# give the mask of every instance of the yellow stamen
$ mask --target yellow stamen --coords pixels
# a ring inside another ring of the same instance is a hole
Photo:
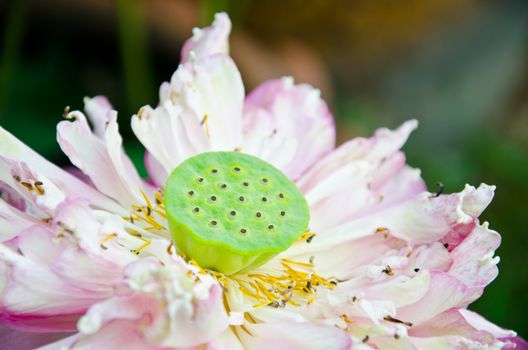
[[[139,248],[131,250],[131,252],[137,255],[139,255],[140,252],[151,244],[151,242],[140,237],[137,238],[141,240],[144,242]]]
[[[234,281],[239,285],[239,290],[246,296],[256,300],[252,307],[270,306],[275,307],[285,307],[286,305],[299,306],[312,303],[317,295],[317,287],[320,286],[330,289],[335,288],[336,282],[326,279],[315,273],[313,264],[287,259],[281,259],[281,265],[284,271],[278,275],[259,273],[232,276],[228,277]]]
[[[100,247],[105,250],[109,248],[104,244],[107,242],[111,239],[117,237],[117,235],[116,233],[113,233],[106,235],[103,239],[100,244]]]
[[[165,233],[168,231],[164,223],[163,223],[166,216],[164,205],[163,194],[162,189],[154,193],[154,204],[144,191],[141,191],[141,195],[144,199],[145,205],[138,205],[136,204],[132,205],[132,210],[130,215],[122,218],[133,224],[136,224],[140,226],[145,230],[151,232],[161,232]]]

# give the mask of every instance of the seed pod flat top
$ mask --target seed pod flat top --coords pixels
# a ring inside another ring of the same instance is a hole
[[[235,152],[206,152],[188,159],[179,165],[168,178],[165,190],[165,201],[169,225],[176,244],[181,251],[197,261],[204,267],[218,270],[225,273],[244,269],[255,264],[259,264],[286,249],[307,229],[309,218],[308,206],[302,194],[292,182],[281,172],[271,165],[255,157]],[[236,265],[250,265],[244,266],[233,266],[228,260],[240,261]]]

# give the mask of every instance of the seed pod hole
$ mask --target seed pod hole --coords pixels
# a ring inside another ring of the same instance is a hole
[[[255,216],[258,218],[261,218],[262,217],[262,213],[260,212],[256,212]]]
[[[239,196],[238,199],[238,201],[243,202],[245,201],[245,197],[243,196]]]
[[[211,174],[215,175],[218,174],[218,169],[215,168],[210,170]]]
[[[261,200],[263,202],[267,202],[268,200],[268,198],[266,197],[262,197]]]
[[[199,207],[195,207],[193,210],[194,213],[199,213],[200,212],[200,208]]]
[[[192,190],[191,190],[187,192],[188,196],[193,197],[195,194],[196,193]]]
[[[212,200],[214,203],[217,199],[217,197],[213,195],[210,197],[211,202]]]
[[[240,173],[241,172],[241,168],[237,166],[233,167],[233,172],[238,173]]]
[[[274,229],[274,225],[272,224],[270,224],[267,226],[268,230],[273,230]]]
[[[203,177],[200,177],[196,179],[196,182],[200,184],[203,184],[205,180],[204,179]]]
[[[222,183],[217,186],[222,190],[228,189],[227,188],[228,186],[226,185],[228,184]]]
[[[245,187],[249,187],[249,182],[244,182],[241,184]]]
[[[243,228],[241,230],[240,228],[240,232],[242,235],[246,235],[247,233],[247,229]]]
[[[285,211],[281,211],[280,214],[280,216],[284,217],[286,214],[286,212]]]
[[[261,181],[263,184],[268,184],[269,183],[269,179],[267,178],[262,178]]]

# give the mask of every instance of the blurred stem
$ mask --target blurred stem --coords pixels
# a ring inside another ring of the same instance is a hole
[[[124,79],[126,85],[129,110],[134,112],[140,107],[146,104],[155,104],[154,84],[153,83],[147,45],[147,37],[141,3],[139,0],[116,0],[117,8],[118,32],[121,48],[121,54],[122,58]]]
[[[6,105],[11,91],[10,87],[13,74],[18,60],[22,38],[24,32],[26,15],[27,13],[27,0],[14,0],[8,13],[4,34],[5,32],[4,43],[0,59],[0,121],[2,121],[7,106]]]

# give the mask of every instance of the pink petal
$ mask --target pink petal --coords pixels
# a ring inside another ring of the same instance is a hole
[[[39,330],[55,329],[62,330],[73,330],[77,319],[92,304],[112,295],[115,282],[122,277],[122,264],[127,263],[126,256],[137,258],[129,253],[129,249],[119,247],[128,254],[123,257],[117,254],[109,241],[105,252],[100,248],[101,237],[99,233],[103,230],[89,209],[74,201],[67,201],[60,206],[53,222],[46,226],[34,226],[22,232],[10,243],[12,248],[0,245],[0,259],[3,263],[3,290],[0,300],[0,317],[20,328]],[[60,238],[59,234],[65,235],[65,226],[69,229],[68,238]],[[76,237],[80,239],[74,243],[70,241]],[[57,231],[50,231],[53,227]]]
[[[26,208],[26,203],[23,197],[14,189],[4,182],[0,181],[0,198],[7,204],[23,212]]]
[[[355,139],[341,146],[318,163],[300,179],[298,183],[302,191],[306,193],[306,197],[311,207],[312,215],[311,228],[317,231],[325,231],[345,222],[392,207],[408,200],[424,190],[425,186],[418,172],[405,166],[405,156],[397,150],[402,146],[409,134],[416,126],[416,122],[411,121],[403,125],[397,131],[391,131],[384,129],[377,131],[375,136],[370,139]]]
[[[335,130],[332,116],[326,104],[320,97],[320,92],[306,84],[294,85],[290,77],[266,82],[259,86],[247,96],[244,106],[244,122],[245,140],[242,151],[262,158],[278,167],[292,179],[296,179],[318,160],[335,147]]]
[[[93,126],[94,132],[95,135],[100,138],[104,138],[106,128],[107,124],[112,118],[112,106],[108,100],[105,96],[98,96],[91,98],[84,98],[85,111]]]
[[[9,266],[7,284],[4,288],[0,300],[0,319],[20,329],[37,330],[71,331],[75,329],[75,323],[77,318],[88,306],[97,301],[96,296],[61,279],[43,266],[17,254],[0,244],[0,259]]]
[[[515,337],[516,333],[512,331],[501,328],[494,324],[490,322],[480,315],[472,311],[465,309],[457,310],[461,316],[473,327],[477,330],[487,332],[491,334],[496,338],[508,338]]]
[[[131,330],[141,335],[146,342],[160,346],[175,347],[190,347],[211,342],[228,328],[229,324],[222,297],[222,290],[219,284],[208,275],[194,276],[189,275],[190,267],[181,259],[169,259],[164,266],[155,258],[145,258],[127,266],[125,272],[127,285],[121,286],[119,293],[108,299],[92,306],[85,315],[79,320],[78,327],[83,336],[97,335],[116,322],[130,321]]]
[[[184,63],[194,59],[212,55],[217,53],[228,54],[229,48],[228,40],[231,29],[231,22],[228,15],[225,13],[217,13],[211,26],[202,29],[196,28],[193,31],[193,36],[184,43],[181,54],[181,63]],[[193,52],[193,56],[191,58],[191,52]]]
[[[413,337],[428,337],[451,336],[458,336],[475,341],[481,344],[486,344],[491,345],[497,340],[491,333],[473,326],[464,318],[459,310],[449,310],[428,321],[410,328],[409,335]]]
[[[508,344],[502,349],[507,350],[514,350],[512,349],[519,350],[527,350],[528,348],[528,342],[526,342],[523,338],[519,337],[512,337],[503,339],[502,340]]]
[[[21,142],[2,128],[0,128],[0,156],[15,160],[22,160],[26,163],[36,172],[46,177],[59,186],[68,193],[73,193],[81,195],[85,198],[89,199],[93,205],[114,212],[120,212],[122,209],[116,203],[75,177],[49,162]],[[0,180],[13,187],[13,180],[8,173],[0,172]],[[0,160],[0,168],[5,165]]]
[[[304,323],[263,323],[247,326],[253,336],[243,334],[242,340],[246,347],[253,350],[269,349],[280,350],[321,350],[325,349],[332,350],[348,350],[351,345],[351,339],[349,335],[335,327]]]
[[[156,160],[149,151],[145,152],[144,161],[146,169],[149,175],[150,179],[155,186],[159,188],[164,188],[165,184],[168,174],[159,161]]]
[[[141,350],[161,350],[161,347],[153,346],[146,343],[137,328],[137,324],[133,321],[119,320],[105,325],[99,332],[89,335],[81,335],[74,339],[72,339],[71,347],[77,350],[91,350],[114,349]],[[65,345],[64,342],[59,342],[56,347],[51,345],[42,349],[45,350],[60,349],[59,346]]]
[[[501,239],[500,235],[496,232],[488,229],[487,224],[482,226],[477,226],[463,242],[450,252],[453,260],[453,264],[448,272],[464,283],[469,286],[475,286],[484,287],[490,283],[498,274],[497,264],[499,260],[494,255],[495,250],[499,247]]]
[[[396,130],[392,131],[388,129],[379,129],[372,138],[355,138],[342,145],[334,151],[321,160],[300,179],[298,183],[302,191],[306,193],[314,186],[319,183],[332,173],[351,162],[364,160],[370,162],[379,161],[397,152],[403,146],[410,134],[417,126],[417,121],[413,120],[405,123]]]
[[[0,199],[0,227],[2,228],[0,231],[0,243],[11,239],[17,235],[22,231],[34,225],[42,224],[38,220],[10,205],[4,200]]]
[[[147,315],[152,315],[158,313],[156,301],[147,295],[137,294],[133,294],[128,296],[115,296],[92,306],[84,316],[79,320],[78,327],[79,331],[84,334],[93,334],[99,331],[104,325],[116,320],[128,320],[136,322],[138,327],[142,326],[140,321]],[[146,322],[148,325],[148,316]]]
[[[3,349],[30,350],[58,340],[67,336],[67,333],[33,333],[25,332],[9,328],[3,325],[0,325],[0,347]]]
[[[416,325],[431,319],[444,312],[452,308],[459,307],[464,307],[479,297],[482,293],[482,289],[478,288],[471,288],[465,285],[454,277],[446,273],[440,272],[431,272],[431,278],[428,292],[416,303],[402,307],[398,311],[396,317],[401,320],[412,323]]]

